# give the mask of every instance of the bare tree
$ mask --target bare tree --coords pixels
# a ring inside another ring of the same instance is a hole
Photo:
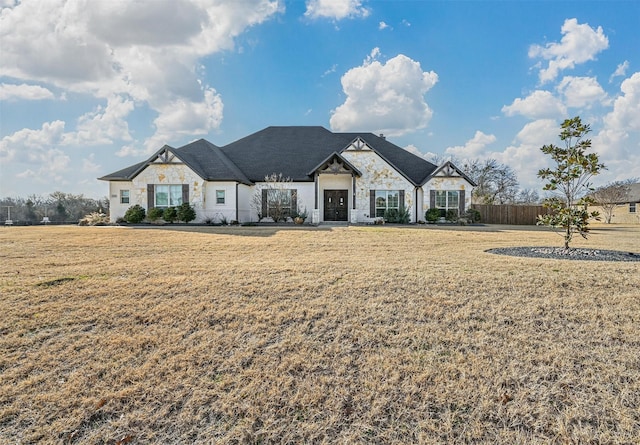
[[[630,190],[630,185],[639,182],[637,178],[611,182],[597,189],[592,193],[592,197],[600,208],[601,208],[607,224],[610,224],[612,219],[614,210],[619,204],[624,203]]]
[[[522,189],[518,194],[517,200],[517,204],[527,205],[538,204],[540,203],[540,197],[538,192],[534,190],[530,189]]]
[[[272,218],[274,222],[282,221],[286,221],[288,217],[293,217],[297,212],[297,191],[291,187],[292,179],[284,176],[280,173],[278,174],[274,173],[266,176],[264,186],[258,188],[252,197],[251,202],[251,206],[257,214],[259,221],[267,217]]]
[[[478,159],[466,160],[461,164],[461,168],[477,185],[474,189],[472,195],[472,202],[476,204],[504,204],[516,202],[519,189],[519,184],[515,173],[512,168],[493,159],[489,159],[482,161]]]

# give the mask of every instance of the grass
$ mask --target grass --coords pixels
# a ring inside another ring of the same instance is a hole
[[[638,443],[640,439],[640,276],[638,263],[593,262],[506,257],[483,252],[492,247],[561,245],[562,238],[538,228],[434,228],[352,227],[320,230],[246,227],[212,228],[49,227],[4,228],[0,233],[0,443],[496,443]],[[577,240],[575,246],[640,252],[640,227],[597,226],[589,241]]]

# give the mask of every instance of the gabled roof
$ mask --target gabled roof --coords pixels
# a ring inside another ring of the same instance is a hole
[[[321,126],[271,126],[222,147],[218,147],[203,139],[191,143],[177,149],[166,146],[147,160],[101,178],[101,180],[118,181],[132,180],[136,175],[153,162],[163,153],[173,155],[205,180],[226,180],[249,184],[261,181],[271,174],[280,174],[294,181],[313,181],[313,172],[333,157],[338,156],[340,161],[356,172],[358,171],[339,154],[356,142],[374,151],[408,180],[416,186],[422,185],[436,169],[435,165],[372,133],[334,133]]]
[[[326,168],[331,168],[334,162],[341,166],[343,170],[348,170],[352,172],[357,176],[362,176],[362,173],[354,166],[350,162],[344,158],[337,152],[334,152],[319,164],[313,168],[309,173],[308,171],[308,176],[313,176],[317,172]]]
[[[433,171],[432,174],[425,178],[424,182],[422,184],[433,178],[438,176],[445,177],[462,177],[473,186],[478,186],[475,182],[463,172],[450,161],[444,162],[444,164]]]
[[[163,158],[168,161],[170,154],[178,159],[204,180],[234,181],[246,184],[252,184],[245,175],[221,152],[220,148],[203,139],[199,139],[178,149],[165,145],[145,161],[126,168],[117,172],[99,178],[100,180],[117,181],[129,181],[133,179],[143,170],[159,158]]]

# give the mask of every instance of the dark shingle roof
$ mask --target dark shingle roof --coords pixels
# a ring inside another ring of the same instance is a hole
[[[260,181],[272,173],[280,173],[296,181],[308,181],[313,179],[307,174],[334,152],[339,153],[359,136],[378,153],[416,185],[418,185],[435,170],[436,166],[390,142],[383,138],[370,133],[333,133],[322,127],[292,126],[294,127],[270,127],[222,147],[222,151],[253,181]]]
[[[200,139],[173,151],[179,159],[189,166],[193,171],[206,180],[229,181],[235,181],[247,184],[251,184],[251,182],[243,172],[215,145],[203,139]]]
[[[205,180],[229,180],[248,184],[259,181],[274,173],[282,175],[296,181],[312,181],[313,177],[308,174],[335,153],[340,153],[359,137],[381,156],[415,185],[421,185],[436,169],[435,165],[372,133],[334,133],[320,126],[293,126],[279,127],[271,126],[222,147],[218,147],[203,139],[198,140],[177,149],[166,146],[146,161],[129,167],[101,178],[103,180],[130,180],[156,158],[163,149],[167,149]]]

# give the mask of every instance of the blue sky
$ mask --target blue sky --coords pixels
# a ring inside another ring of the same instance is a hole
[[[578,115],[592,126],[593,147],[609,170],[595,179],[596,185],[640,175],[640,1],[506,1],[226,0],[141,0],[136,2],[103,0],[0,0],[0,197],[49,193],[58,190],[97,198],[107,195],[107,185],[96,178],[145,159],[165,144],[177,147],[202,137],[220,146],[272,125],[319,125],[335,131],[367,131],[385,134],[393,143],[428,159],[495,159],[515,169],[522,188],[540,190],[542,186],[535,173],[550,162],[538,149],[544,144],[556,143],[561,120]]]

